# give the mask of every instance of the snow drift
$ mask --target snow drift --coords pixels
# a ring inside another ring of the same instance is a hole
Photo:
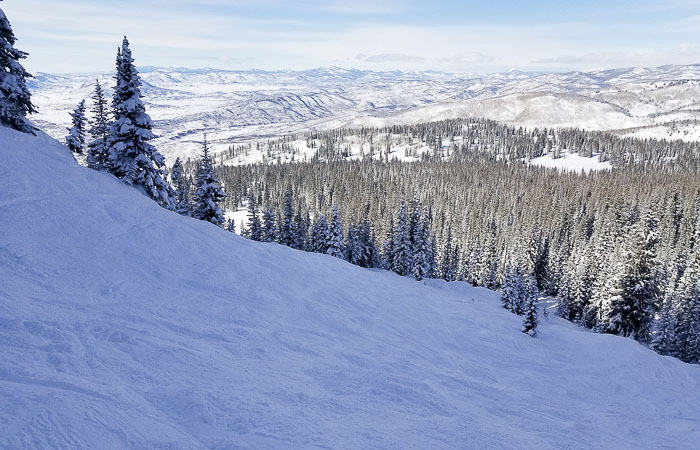
[[[109,175],[76,166],[68,150],[45,135],[28,136],[0,127],[0,378],[0,448],[81,449],[112,448],[167,449],[594,449],[674,449],[695,447],[700,440],[700,368],[655,354],[632,340],[586,332],[556,317],[543,321],[537,339],[520,333],[521,319],[500,308],[497,294],[463,284],[432,281],[423,284],[386,272],[361,269],[334,258],[246,240],[206,223],[175,215]]]

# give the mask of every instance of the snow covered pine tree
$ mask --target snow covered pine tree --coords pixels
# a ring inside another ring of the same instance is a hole
[[[27,57],[27,53],[14,48],[16,40],[12,29],[4,11],[0,8],[0,124],[4,125],[25,133],[35,134],[35,128],[27,121],[26,116],[36,111],[31,101],[31,95],[26,84],[26,79],[32,77],[18,61]]]
[[[152,132],[153,124],[145,109],[141,96],[140,88],[141,82],[133,61],[128,41],[125,36],[117,55],[117,65],[116,84],[113,98],[114,120],[110,127],[109,146],[110,170],[114,175],[132,185],[139,186],[152,198],[162,206],[170,209],[175,192],[163,178],[164,158],[148,141],[155,137]]]
[[[218,226],[222,226],[225,221],[223,212],[217,204],[225,199],[225,194],[216,177],[209,154],[207,141],[205,136],[203,144],[202,156],[199,162],[195,187],[193,211],[193,217],[200,220],[208,221]]]
[[[85,145],[85,125],[86,121],[85,114],[85,101],[82,100],[70,115],[72,120],[72,126],[68,129],[69,133],[66,137],[66,146],[76,155],[82,155]]]
[[[178,156],[171,170],[171,182],[175,189],[175,195],[173,207],[173,210],[179,214],[187,216],[191,214],[191,206],[189,198],[189,187],[183,171],[183,167],[180,159]]]
[[[522,315],[527,306],[526,303],[528,295],[528,288],[522,270],[518,264],[513,267],[509,266],[506,270],[501,295],[502,306],[515,314]]]
[[[656,249],[658,242],[656,231],[657,221],[655,217],[649,215],[633,229],[620,266],[617,271],[606,283],[600,310],[600,321],[597,327],[602,332],[632,337],[642,342],[647,342],[651,334],[651,326],[660,295],[657,272]]]
[[[274,214],[268,209],[263,212],[262,235],[262,240],[265,242],[273,242],[277,241],[277,231],[276,218]]]
[[[279,231],[278,242],[282,245],[289,246],[291,247],[294,243],[294,227],[293,220],[294,212],[292,202],[292,193],[290,189],[286,189],[285,193],[283,210],[281,220],[279,224]]]
[[[257,202],[255,196],[251,190],[248,202],[248,238],[255,241],[263,241],[263,229],[260,217],[259,210],[257,206]]]
[[[92,112],[93,116],[89,132],[91,140],[88,145],[87,163],[88,167],[97,170],[106,170],[108,166],[108,147],[109,125],[107,102],[102,87],[97,79],[95,83],[95,89],[92,98],[93,103]]]
[[[526,281],[525,292],[526,298],[525,298],[523,326],[523,332],[533,337],[538,333],[538,320],[537,309],[539,293],[537,286],[536,278],[533,276]]]
[[[334,203],[332,210],[331,222],[330,220],[326,244],[326,254],[339,258],[344,259],[345,255],[345,249],[346,245],[343,233],[343,225],[339,215],[338,207]]]

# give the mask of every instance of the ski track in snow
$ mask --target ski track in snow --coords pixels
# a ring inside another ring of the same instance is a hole
[[[366,270],[325,255],[304,253],[274,244],[253,243],[206,223],[172,214],[111,176],[77,166],[66,148],[44,135],[31,137],[0,127],[0,378],[0,448],[45,449],[478,449],[691,449],[700,441],[700,368],[658,355],[632,340],[587,332],[555,316],[542,321],[537,339],[520,333],[521,319],[501,308],[497,293],[460,283],[418,282],[381,270]]]

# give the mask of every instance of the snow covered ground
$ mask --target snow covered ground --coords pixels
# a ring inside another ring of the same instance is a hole
[[[206,223],[172,214],[111,176],[77,166],[66,149],[45,135],[31,137],[0,127],[0,367],[0,448],[17,449],[403,449],[691,449],[700,441],[700,368],[658,355],[631,340],[587,332],[553,316],[541,323],[539,337],[532,338],[520,332],[521,319],[500,308],[497,294],[460,283],[417,282],[383,271],[365,270],[324,255],[304,253],[274,244],[253,243]]]
[[[379,72],[330,68],[301,71],[227,71],[211,69],[142,68],[143,90],[149,113],[155,121],[158,147],[168,159],[198,155],[203,132],[207,132],[214,152],[224,150],[231,144],[312,129],[330,129],[342,126],[384,125],[422,122],[459,117],[484,117],[517,126],[536,127],[578,127],[593,130],[609,130],[622,135],[693,140],[700,139],[700,65],[632,68],[590,72],[550,73],[532,73],[513,71],[491,74],[455,74],[435,72]],[[60,75],[38,74],[31,87],[39,113],[32,118],[51,135],[63,140],[70,119],[68,114],[80,100],[90,96],[96,79],[110,92],[113,73]]]
[[[565,171],[580,172],[587,172],[599,170],[608,170],[612,168],[610,162],[600,162],[596,153],[590,158],[581,156],[575,153],[571,154],[567,152],[562,152],[560,158],[553,159],[551,154],[532,159],[529,164],[543,167],[554,168]]]

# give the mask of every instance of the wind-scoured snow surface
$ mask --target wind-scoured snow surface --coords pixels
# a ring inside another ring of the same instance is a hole
[[[111,176],[77,166],[66,148],[44,135],[32,137],[0,127],[0,387],[0,448],[19,449],[522,449],[687,449],[700,443],[700,368],[658,355],[631,340],[586,332],[558,318],[544,320],[537,339],[520,333],[521,319],[500,308],[497,294],[458,283],[431,281],[424,284],[386,272],[365,270],[324,255],[302,253],[276,245],[250,242],[209,224],[173,214]]]

